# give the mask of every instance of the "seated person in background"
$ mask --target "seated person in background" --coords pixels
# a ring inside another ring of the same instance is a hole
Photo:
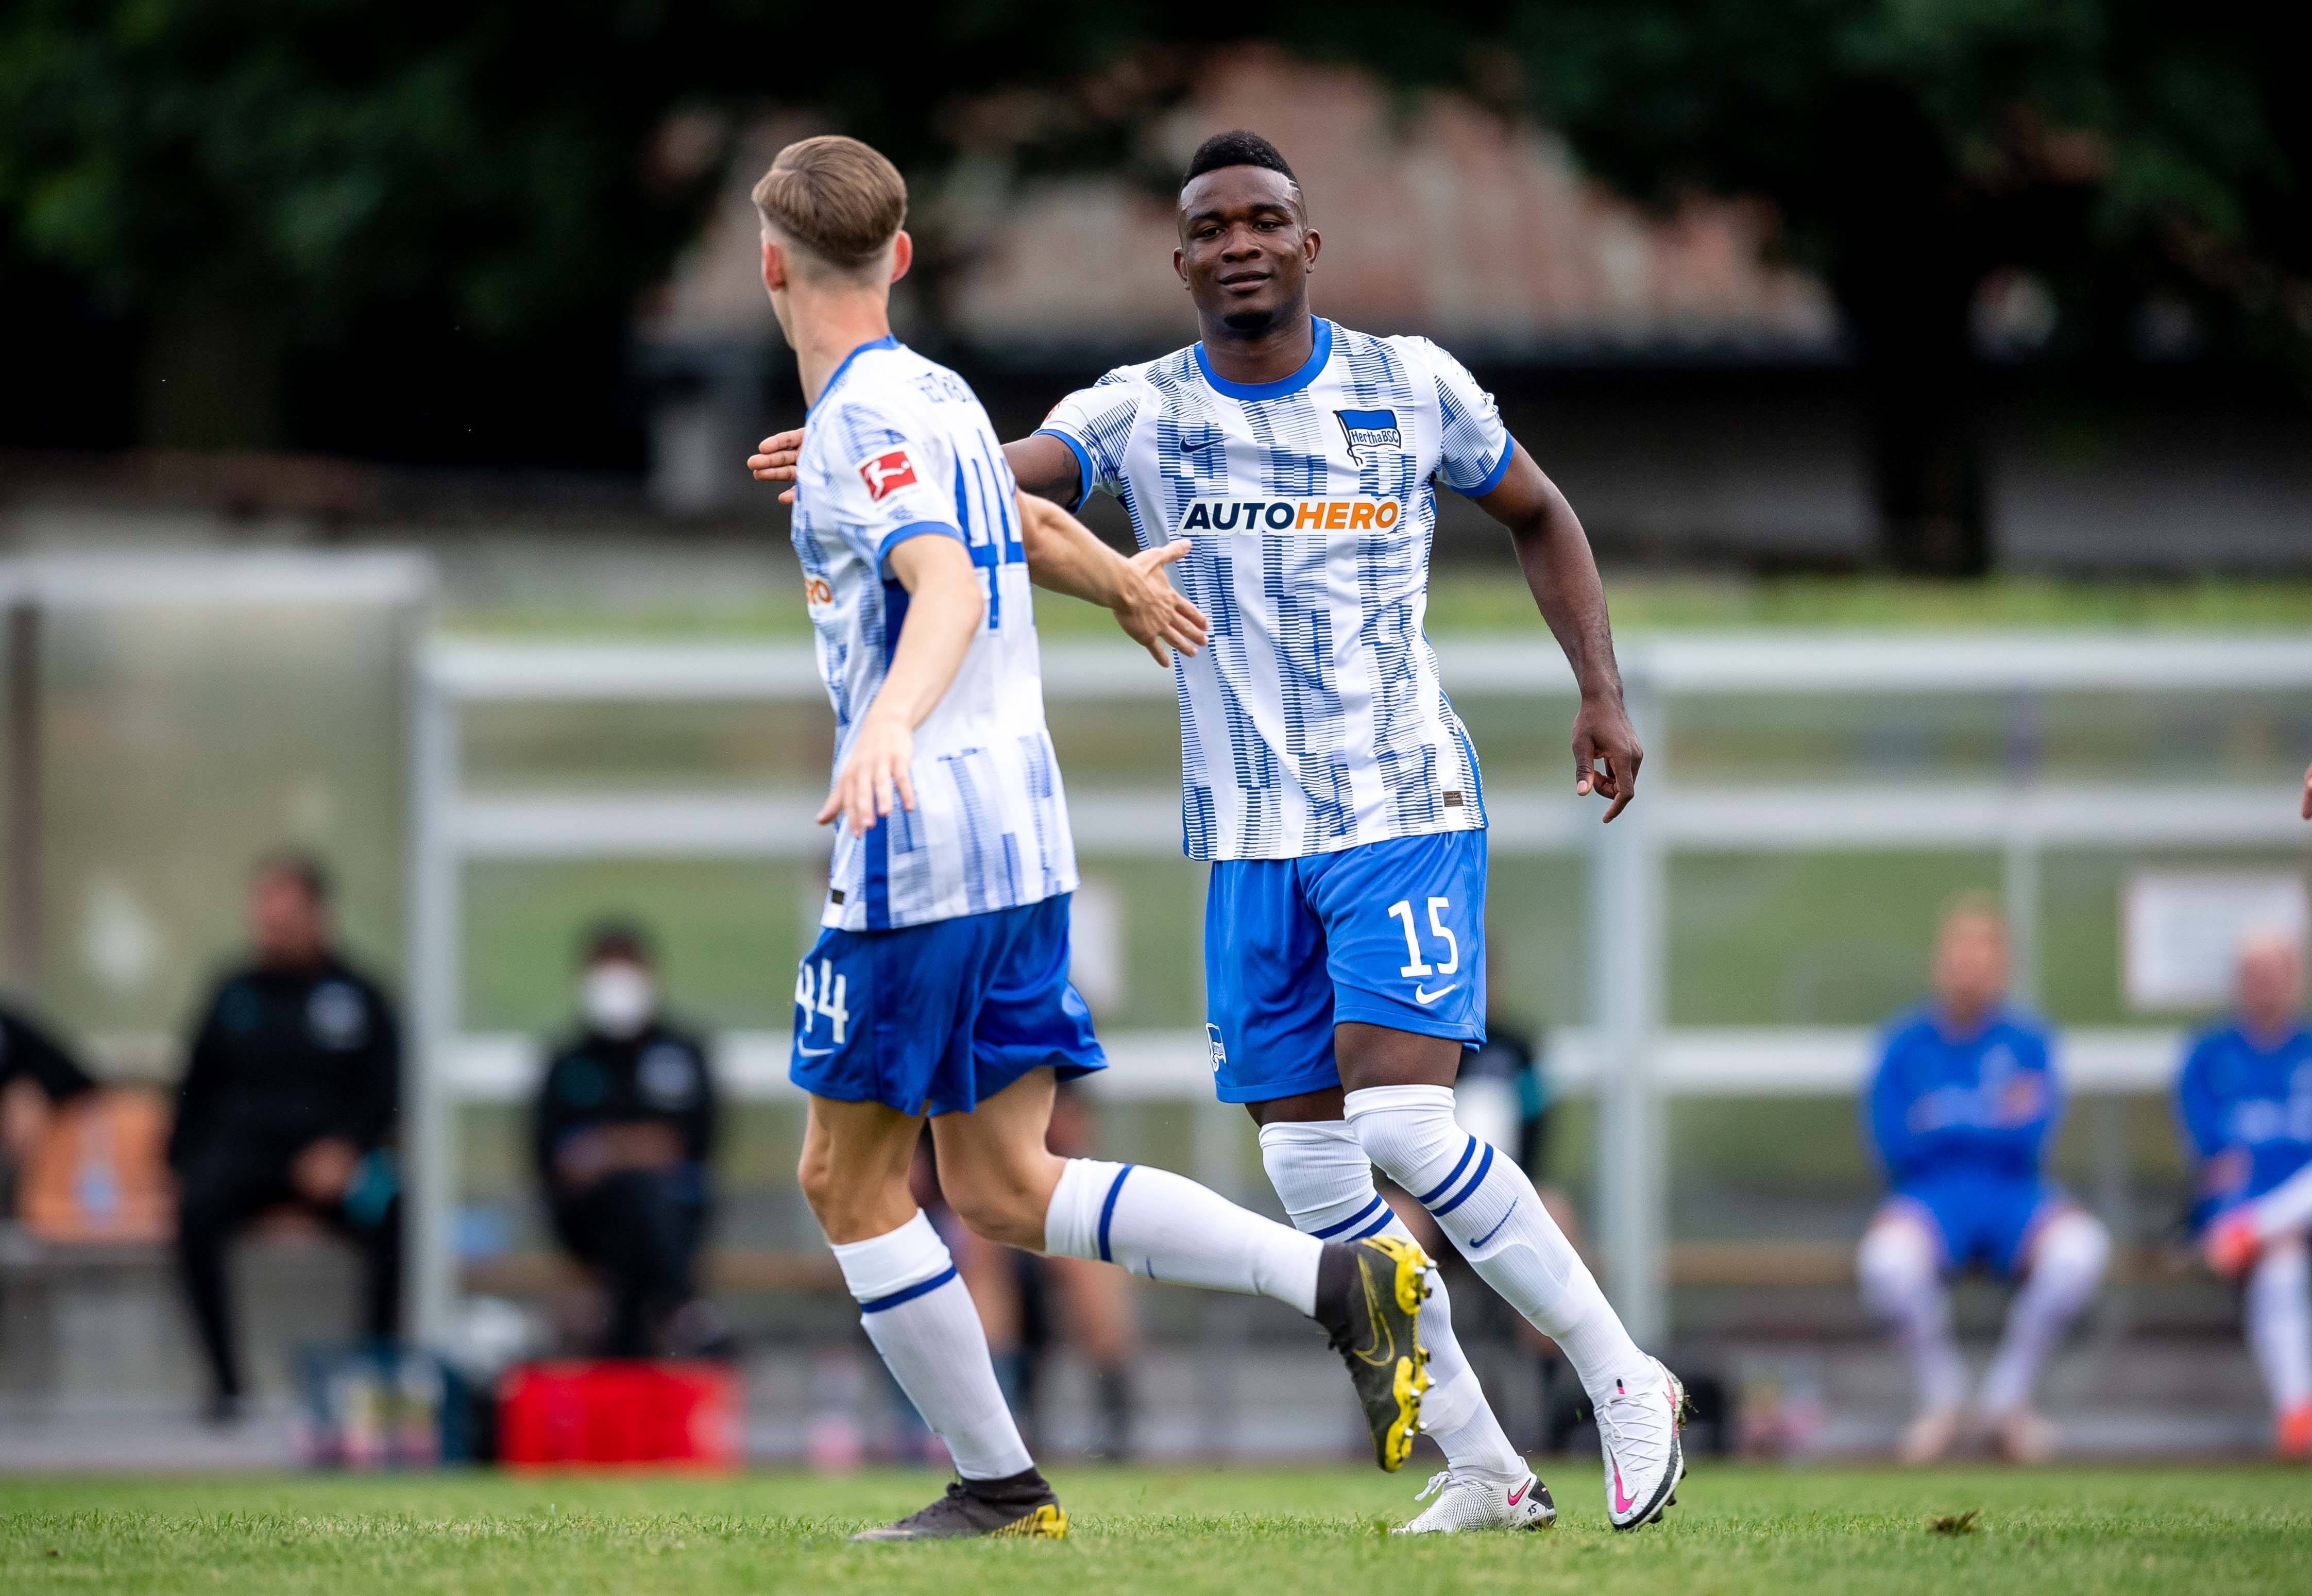
[[[286,854],[261,862],[250,880],[247,909],[253,950],[250,963],[220,981],[202,1011],[179,1097],[167,1156],[180,1185],[179,1254],[183,1280],[215,1380],[215,1416],[234,1417],[242,1390],[226,1290],[225,1250],[232,1232],[262,1211],[286,1205],[302,1207],[359,1244],[365,1258],[365,1333],[382,1339],[397,1333],[401,1267],[398,1173],[387,1144],[398,1117],[399,1048],[394,1012],[379,988],[342,960],[332,946],[329,880],[317,861]]]
[[[2312,1459],[2312,1301],[2308,1301],[2308,1232],[2312,1232],[2312,1030],[2302,1016],[2303,959],[2294,941],[2283,934],[2256,934],[2244,941],[2238,959],[2238,1009],[2232,1022],[2194,1041],[2177,1083],[2177,1109],[2185,1138],[2198,1164],[2193,1219],[2206,1258],[2219,1274],[2245,1280],[2246,1337],[2274,1404],[2276,1450],[2288,1458]]]
[[[603,1352],[611,1356],[691,1355],[719,1352],[726,1340],[708,1305],[697,1297],[694,1266],[712,1208],[708,1163],[715,1135],[717,1105],[712,1076],[699,1041],[661,1022],[653,957],[644,934],[626,925],[597,927],[582,942],[579,998],[583,1029],[550,1058],[535,1109],[532,1151],[556,1235],[576,1258],[603,1273],[613,1318]]]
[[[52,1109],[93,1090],[94,1083],[67,1051],[14,1005],[0,1002],[0,1164],[20,1170],[30,1159],[47,1130]],[[0,1214],[9,1211],[6,1204],[0,1201]],[[0,1186],[0,1198],[7,1196],[5,1186]]]
[[[1936,947],[1933,1002],[1892,1023],[1864,1107],[1864,1128],[1892,1188],[1859,1247],[1858,1271],[1865,1306],[1894,1329],[1914,1365],[1918,1410],[1899,1447],[1905,1462],[1940,1458],[1956,1441],[1968,1375],[1953,1333],[1946,1276],[1974,1263],[2020,1283],[2000,1346],[1982,1381],[1976,1409],[2000,1451],[2019,1460],[2049,1456],[2057,1438],[2030,1405],[2037,1372],[2099,1285],[2111,1250],[2106,1229],[2041,1175],[2043,1148],[2062,1105],[2043,1025],[2004,1004],[2009,950],[2000,911],[1987,900],[1964,899],[1945,914]]]

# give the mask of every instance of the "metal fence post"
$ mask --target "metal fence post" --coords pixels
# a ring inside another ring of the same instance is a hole
[[[406,1219],[409,1235],[408,1280],[415,1334],[423,1342],[439,1346],[450,1333],[457,1293],[454,1225],[457,1190],[455,1107],[446,1074],[460,1019],[460,866],[452,820],[460,786],[458,710],[448,688],[437,680],[423,642],[413,654],[409,948],[410,1039],[404,1089],[408,1147]]]
[[[1606,1264],[1606,1287],[1633,1338],[1658,1346],[1668,1329],[1666,1260],[1668,1193],[1664,1181],[1664,1128],[1652,1057],[1664,1014],[1666,919],[1663,913],[1665,833],[1656,819],[1667,798],[1666,728],[1660,697],[1642,654],[1625,662],[1625,703],[1647,753],[1636,801],[1594,840],[1590,903],[1596,1032],[1605,1042],[1598,1089],[1598,1128],[1595,1155],[1599,1242]]]

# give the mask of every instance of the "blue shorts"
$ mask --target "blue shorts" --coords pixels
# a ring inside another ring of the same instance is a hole
[[[1218,1098],[1228,1102],[1262,1101],[1339,1085],[1333,1045],[1334,1025],[1350,1021],[1483,1045],[1486,1008],[1484,933],[1487,847],[1481,829],[1418,836],[1287,860],[1237,860],[1214,863],[1210,874],[1204,934],[1208,1030]]]
[[[936,1115],[969,1110],[1035,1068],[1050,1065],[1064,1081],[1106,1067],[1087,1006],[1070,982],[1069,896],[1063,894],[1029,905],[896,929],[859,932],[825,929],[799,968],[790,1080],[811,1094],[843,1101],[880,1102],[905,1113]]]
[[[2029,1241],[2040,1225],[2070,1204],[2060,1187],[2036,1177],[2000,1176],[1978,1171],[1955,1171],[1908,1182],[1896,1188],[1892,1201],[1922,1212],[1940,1238],[1946,1270],[1956,1271],[1978,1263],[2001,1276],[2014,1276]]]

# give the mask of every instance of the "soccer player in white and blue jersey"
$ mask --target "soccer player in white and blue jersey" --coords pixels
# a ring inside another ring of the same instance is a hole
[[[1470,495],[1509,530],[1540,609],[1571,660],[1582,696],[1572,734],[1577,794],[1604,795],[1609,821],[1630,802],[1642,753],[1624,710],[1602,589],[1581,523],[1461,365],[1427,339],[1362,335],[1313,315],[1308,285],[1322,248],[1289,164],[1267,140],[1242,132],[1217,135],[1195,152],[1179,193],[1176,268],[1196,309],[1202,341],[1064,398],[1038,433],[1004,449],[1024,490],[1073,507],[1095,489],[1120,497],[1148,554],[1188,545],[1174,571],[1183,593],[1209,618],[1210,648],[1178,662],[1187,852],[1211,864],[1205,948],[1208,1022],[1217,1089],[1259,1121],[1265,1167],[1295,1224],[1320,1238],[1405,1234],[1373,1184],[1376,1163],[1427,1208],[1483,1277],[1563,1349],[1598,1416],[1609,1521],[1627,1530],[1659,1519],[1683,1474],[1680,1382],[1635,1345],[1520,1170],[1455,1125],[1452,1087],[1464,1051],[1484,1041],[1485,816],[1478,760],[1442,689],[1422,627],[1438,487]],[[1421,1316],[1435,1379],[1423,1419],[1446,1456],[1436,1502],[1405,1529],[1418,1532],[1546,1524],[1555,1510],[1488,1407],[1436,1289]],[[1072,520],[1029,530],[1024,543],[1038,583],[1104,603],[1102,548]],[[749,464],[761,480],[789,478],[801,434],[767,438]]]
[[[1426,338],[1360,334],[1312,314],[1309,285],[1322,247],[1289,163],[1265,138],[1237,132],[1209,139],[1190,162],[1179,197],[1175,267],[1196,309],[1202,341],[1070,395],[1008,456],[1025,488],[1070,504],[1096,490],[1121,499],[1144,550],[1187,539],[1178,584],[1211,620],[1210,646],[1179,663],[1186,851],[1212,864],[1206,921],[1207,1016],[1218,1090],[1259,1120],[1265,1163],[1295,1222],[1320,1236],[1395,1229],[1367,1167],[1374,1163],[1425,1206],[1484,1278],[1568,1353],[1598,1412],[1610,1521],[1629,1529],[1660,1516],[1682,1475],[1679,1382],[1633,1343],[1520,1169],[1456,1126],[1451,1090],[1464,1051],[1484,1040],[1485,810],[1476,752],[1445,695],[1422,626],[1438,492],[1462,493],[1510,529],[1537,603],[1571,660],[1583,696],[1574,732],[1578,789],[1628,802],[1641,753],[1622,706],[1602,589],[1580,522],[1462,365]],[[1441,1322],[1427,1329],[1440,1378],[1424,1424],[1448,1454],[1438,1501],[1409,1530],[1532,1523],[1541,1489],[1504,1437]]]
[[[1257,1216],[1169,1171],[1052,1155],[1046,1143],[1055,1082],[1105,1067],[1085,1007],[1068,980],[1068,903],[1077,879],[1063,788],[1045,724],[1022,531],[1065,514],[1023,504],[985,413],[964,381],[889,336],[888,291],[910,261],[904,183],[888,161],[858,141],[823,136],[788,146],[754,192],[764,222],[763,278],[812,407],[797,469],[793,531],[837,731],[834,784],[819,820],[839,825],[820,936],[797,971],[792,1078],[810,1094],[801,1179],[877,1349],[953,1459],[959,1478],[940,1501],[864,1539],[1064,1535],[1067,1520],[1003,1404],[978,1318],[945,1246],[910,1197],[906,1171],[928,1118],[948,1198],[975,1232],[1016,1247],[1115,1263],[1155,1279],[1275,1297],[1318,1320],[1349,1365],[1382,1468],[1402,1465],[1427,1381],[1417,1326],[1429,1267],[1418,1247],[1393,1237],[1324,1241]],[[1161,553],[1135,565],[1108,553],[1096,579],[1113,596],[1153,581]]]

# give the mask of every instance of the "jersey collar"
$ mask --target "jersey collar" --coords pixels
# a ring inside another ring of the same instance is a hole
[[[1270,382],[1255,384],[1238,383],[1222,379],[1213,370],[1201,340],[1194,347],[1195,359],[1206,383],[1225,396],[1240,400],[1256,401],[1284,397],[1300,391],[1312,383],[1329,361],[1333,339],[1333,326],[1327,319],[1314,318],[1311,355],[1303,365],[1289,376]]]
[[[810,407],[807,415],[813,414],[823,405],[843,379],[852,364],[863,354],[871,350],[899,348],[900,345],[895,335],[886,333],[883,337],[862,344],[847,354],[830,376],[817,401]]]

